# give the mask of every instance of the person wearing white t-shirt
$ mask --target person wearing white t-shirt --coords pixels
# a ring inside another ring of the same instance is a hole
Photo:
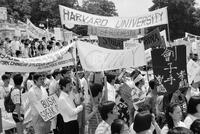
[[[14,38],[12,39],[15,39],[11,42],[10,46],[11,48],[12,56],[16,57],[14,56],[16,56],[16,51],[21,51],[21,46],[22,48],[20,41],[19,43],[18,37],[14,36]]]
[[[106,96],[107,94],[107,99],[108,101],[112,101],[115,102],[116,92],[116,90],[114,86],[116,79],[117,78],[116,75],[112,74],[106,74],[107,82],[107,93],[106,93],[104,88],[104,92]]]
[[[29,97],[29,100],[31,107],[32,122],[34,130],[36,134],[48,134],[50,131],[50,123],[52,122],[48,121],[45,122],[40,115],[36,108],[37,103],[42,99],[44,99],[48,97],[48,94],[45,88],[42,87],[43,81],[43,76],[39,74],[35,74],[33,77],[34,84],[30,89],[28,93]]]

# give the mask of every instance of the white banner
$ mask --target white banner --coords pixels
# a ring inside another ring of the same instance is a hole
[[[62,58],[64,54],[65,56],[66,52],[67,54],[70,48],[73,49],[73,56],[76,57],[75,54],[76,56],[76,52],[74,46],[75,48],[75,43],[73,43],[65,47],[63,47],[63,48],[45,55],[31,58],[21,58],[11,57],[8,59],[15,59],[13,60],[29,63],[43,63],[52,62]]]
[[[33,24],[32,23],[28,18],[27,21],[27,26],[26,30],[27,34],[33,38],[36,38],[41,39],[43,37],[50,38],[53,34],[47,31],[37,27]]]
[[[89,25],[93,26],[106,27],[120,29],[132,29],[132,30],[150,27],[159,25],[168,24],[167,7],[163,8],[147,13],[147,14],[135,17],[108,17],[95,15],[83,12],[66,7],[59,5],[61,20],[62,25],[66,25],[69,23],[77,24],[82,25]]]
[[[83,68],[84,69],[88,71],[101,72],[101,71],[118,69],[125,68],[136,67],[146,65],[145,55],[144,51],[144,47],[143,45],[139,45],[136,47],[132,49],[124,50],[113,50],[100,47],[92,45],[92,44],[85,42],[78,41],[77,43],[78,53],[80,58],[81,64]]]
[[[75,60],[76,59],[72,58],[71,54],[67,53],[68,54],[63,55],[63,57],[57,60],[52,62],[38,63],[30,63],[19,61],[11,60],[3,58],[0,58],[0,72],[40,72],[52,70],[61,68],[67,66],[74,65]]]
[[[49,96],[48,97],[37,102],[37,104],[35,105],[40,115],[43,119],[45,121],[47,121],[53,118],[59,114],[58,106],[57,102],[58,104],[58,98],[56,94]]]
[[[4,106],[4,101],[2,98],[0,101],[0,107],[2,111],[2,120],[3,130],[6,130],[16,127],[16,123],[14,121],[12,117],[12,113],[7,113]],[[25,93],[23,94],[22,95],[22,105],[24,109],[25,113],[24,111],[24,124],[25,124],[31,121],[32,119],[31,112],[31,108],[29,102],[28,95],[29,94]]]
[[[188,80],[189,84],[191,84],[197,74],[200,70],[200,66],[195,62],[192,60],[190,60],[187,65]]]
[[[151,54],[152,48],[148,48],[150,49],[145,50],[145,55],[147,63],[148,62],[152,60]]]

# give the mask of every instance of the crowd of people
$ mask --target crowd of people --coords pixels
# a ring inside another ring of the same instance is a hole
[[[16,124],[16,128],[5,130],[5,134],[11,134],[15,132],[19,134],[25,133],[25,126],[28,125],[23,123],[24,119],[24,111],[22,103],[22,93],[28,93],[29,103],[31,107],[31,112],[32,120],[28,123],[33,129],[33,131],[28,133],[43,134],[53,133],[56,134],[76,134],[83,133],[80,128],[84,126],[86,134],[200,134],[200,99],[199,84],[194,82],[185,90],[177,90],[172,93],[161,94],[158,92],[158,83],[153,79],[148,81],[139,69],[123,69],[101,72],[89,72],[81,70],[77,72],[74,65],[54,70],[38,73],[34,72],[28,73],[6,72],[1,75],[0,92],[0,98],[3,99],[10,94],[12,100],[15,106],[12,116]],[[16,57],[24,57],[24,58],[40,56],[57,50],[68,44],[57,42],[53,37],[48,42],[44,36],[41,40],[35,39],[31,41],[29,40],[20,40],[15,36],[12,42],[8,37],[0,43],[0,53]],[[43,119],[40,115],[36,107],[38,101],[54,94],[56,94],[58,98],[58,104],[59,114],[51,120],[45,121]],[[84,115],[84,121],[80,121],[80,116],[82,112]],[[131,90],[130,94],[124,93],[130,89]]]

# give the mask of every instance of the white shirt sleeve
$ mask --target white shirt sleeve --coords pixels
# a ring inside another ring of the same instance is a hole
[[[77,114],[81,111],[83,110],[83,106],[81,105],[75,108],[74,108],[68,103],[66,99],[62,98],[61,97],[58,101],[58,106],[61,112],[62,111],[63,111],[70,116],[76,115]]]
[[[185,118],[184,123],[186,127],[186,128],[190,129],[190,127],[194,120],[192,119],[190,115],[189,115]]]
[[[167,134],[169,130],[168,126],[166,124],[161,130],[161,134]]]

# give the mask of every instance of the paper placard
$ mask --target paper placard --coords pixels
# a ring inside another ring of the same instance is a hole
[[[36,106],[36,108],[38,111],[40,115],[43,119],[45,121],[47,121],[53,118],[59,114],[58,105],[58,98],[56,94],[53,94],[53,95],[46,97],[48,98],[42,99],[38,102],[37,103],[35,106]]]

